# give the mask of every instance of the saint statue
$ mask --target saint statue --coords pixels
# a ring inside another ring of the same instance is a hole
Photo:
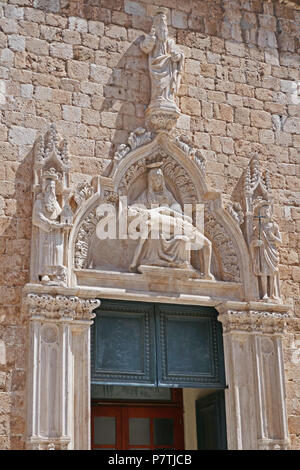
[[[37,197],[34,203],[33,212],[33,225],[37,230],[35,238],[37,258],[34,260],[35,266],[35,272],[39,281],[50,284],[65,284],[66,269],[63,264],[64,244],[64,231],[70,229],[70,223],[66,223],[62,220],[62,210],[56,196],[56,181],[58,178],[54,172],[45,172],[43,183],[43,191]]]
[[[157,113],[161,112],[166,115],[170,115],[176,118],[180,115],[180,111],[176,104],[176,97],[180,84],[180,78],[183,67],[184,59],[184,55],[176,46],[174,40],[168,37],[168,33],[166,13],[166,9],[160,7],[153,21],[153,26],[150,34],[146,35],[140,45],[142,51],[148,54],[148,59],[151,84],[151,100],[148,108],[146,111],[146,116],[150,114],[150,118]]]
[[[129,270],[142,272],[144,266],[168,267],[188,270],[187,277],[200,277],[191,264],[191,249],[203,251],[203,279],[214,280],[210,271],[212,250],[211,243],[193,224],[192,219],[182,213],[181,205],[176,200],[172,194],[166,187],[164,176],[161,168],[162,162],[149,165],[147,188],[128,209],[128,220],[135,217],[139,217],[145,230],[141,232],[138,244]]]
[[[254,211],[255,215],[254,218],[258,221],[254,228],[251,244],[251,252],[253,260],[253,264],[254,274],[259,277],[260,282],[261,296],[264,300],[269,298],[278,300],[280,298],[279,279],[279,274],[278,270],[279,260],[278,246],[282,243],[282,240],[278,225],[272,220],[270,203],[267,201],[261,201],[256,206]]]

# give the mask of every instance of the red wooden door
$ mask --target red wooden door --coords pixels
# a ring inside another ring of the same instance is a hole
[[[159,405],[139,404],[123,404],[114,405],[101,405],[92,407],[92,449],[139,450],[171,449],[180,450],[184,450],[182,407],[176,407]]]

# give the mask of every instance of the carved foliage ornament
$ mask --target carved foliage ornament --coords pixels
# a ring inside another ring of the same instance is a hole
[[[147,131],[143,128],[138,128],[130,134],[127,144],[120,144],[117,149],[114,155],[114,165],[111,171],[112,175],[117,164],[118,164],[123,160],[125,156],[129,154],[131,151],[136,149],[151,142],[153,137],[152,133]],[[181,135],[174,136],[170,134],[169,137],[190,159],[194,161],[199,168],[203,175],[205,175],[206,165],[206,159],[201,150],[193,147],[192,143],[188,140],[185,136]],[[162,150],[162,154],[164,153]]]
[[[240,226],[243,224],[244,220],[244,216],[240,203],[236,202],[231,202],[229,201],[225,203],[225,206],[227,211],[239,226]]]
[[[214,248],[218,256],[223,270],[222,277],[223,281],[231,281],[240,282],[241,277],[240,272],[239,263],[235,248],[232,241],[230,237],[223,227],[216,219],[213,213],[209,209],[205,209],[205,222],[204,224],[205,232],[210,240],[212,241]]]
[[[86,263],[88,255],[89,245],[90,240],[93,234],[95,233],[97,225],[100,219],[100,218],[97,214],[95,206],[86,216],[83,221],[79,229],[75,243],[75,267],[81,269],[86,267]]]
[[[195,203],[197,200],[197,195],[196,190],[187,173],[183,167],[173,158],[166,154],[163,150],[159,149],[152,157],[140,160],[134,164],[127,170],[120,183],[119,188],[120,194],[127,195],[129,189],[134,183],[139,176],[147,172],[147,165],[152,164],[161,160],[163,161],[162,170],[164,174],[168,175],[168,178],[171,180],[181,196],[182,202],[186,204],[191,203]]]
[[[56,128],[54,124],[52,124],[49,129],[46,133],[45,136],[39,135],[35,142],[34,147],[34,156],[35,164],[39,164],[43,165],[47,162],[50,167],[48,161],[50,157],[58,159],[57,160],[59,164],[67,167],[69,165],[69,161],[67,141],[59,138]]]
[[[176,136],[175,138],[175,142],[177,146],[187,154],[197,165],[201,171],[203,175],[205,175],[206,167],[206,159],[201,150],[199,149],[194,148],[190,142],[183,136],[182,135],[180,136]]]
[[[119,163],[129,152],[152,141],[152,134],[141,127],[138,127],[135,131],[131,132],[127,142],[127,144],[120,144],[117,149],[114,155],[114,160]]]
[[[270,334],[279,334],[284,333],[287,321],[291,318],[288,313],[282,313],[263,311],[257,311],[253,310],[245,311],[228,310],[228,311],[219,315],[218,319],[222,324],[224,333],[228,333],[232,331],[249,332],[260,332]]]
[[[78,185],[74,193],[74,199],[77,205],[79,206],[83,203],[82,202],[90,198],[94,193],[94,189],[90,184],[86,183],[82,183]]]
[[[89,320],[95,317],[93,310],[97,308],[100,304],[100,301],[96,299],[81,299],[75,296],[53,295],[45,294],[41,295],[32,293],[27,295],[26,302],[30,315],[35,316],[44,317],[48,319],[56,319],[71,318],[74,320]]]

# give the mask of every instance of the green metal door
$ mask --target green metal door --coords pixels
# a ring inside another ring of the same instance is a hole
[[[96,311],[96,316],[92,331],[92,384],[156,386],[162,387],[225,388],[225,381],[223,345],[221,323],[217,321],[217,312],[214,308],[208,307],[167,304],[155,304],[140,302],[133,302],[102,300],[101,305]]]
[[[208,396],[201,398],[196,401],[197,436],[198,440],[198,450],[226,450],[227,448],[226,428],[225,405],[225,400],[224,391],[220,390]]]

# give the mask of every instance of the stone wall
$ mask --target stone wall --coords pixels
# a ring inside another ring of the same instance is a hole
[[[211,188],[230,194],[249,160],[251,152],[258,151],[270,173],[275,200],[274,213],[283,236],[280,272],[284,301],[293,303],[295,316],[300,317],[299,289],[300,285],[299,251],[300,245],[300,189],[299,150],[300,146],[299,85],[299,34],[300,12],[297,7],[285,6],[277,1],[180,0],[9,0],[0,2],[0,157],[1,161],[0,186],[0,402],[0,449],[21,449],[24,445],[25,418],[24,413],[26,323],[20,312],[21,289],[28,280],[31,230],[32,145],[38,133],[46,131],[51,122],[55,122],[59,133],[68,139],[72,169],[72,184],[89,180],[106,169],[118,144],[126,142],[130,132],[144,124],[144,112],[150,97],[150,85],[147,68],[147,59],[139,47],[140,37],[151,28],[151,17],[157,5],[169,8],[169,32],[184,51],[186,60],[180,93],[180,108],[183,113],[178,122],[178,131],[190,139],[194,146],[202,148],[207,159],[207,177]],[[285,342],[285,356],[289,422],[292,446],[300,450],[300,332],[294,321]]]

